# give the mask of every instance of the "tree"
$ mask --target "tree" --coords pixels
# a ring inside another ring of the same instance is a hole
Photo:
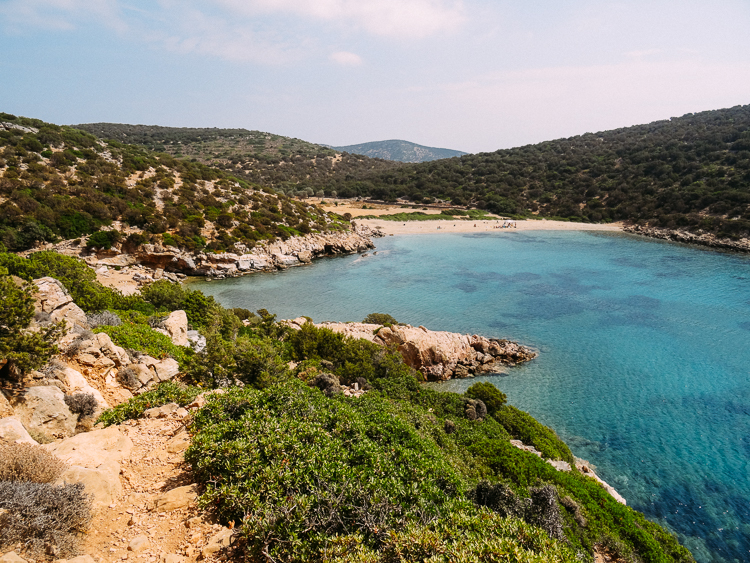
[[[0,359],[9,360],[3,369],[23,372],[41,367],[57,352],[56,342],[64,328],[64,323],[55,323],[38,330],[32,330],[28,328],[35,313],[32,285],[10,277],[5,269],[6,275],[0,275],[0,301],[4,304],[0,311]]]

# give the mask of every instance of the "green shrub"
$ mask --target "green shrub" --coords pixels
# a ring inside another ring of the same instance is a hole
[[[120,424],[126,420],[139,418],[145,410],[174,402],[182,406],[190,404],[203,390],[199,387],[185,385],[171,381],[166,381],[160,383],[152,389],[102,413],[98,419],[105,427],[115,424]]]
[[[107,231],[99,231],[95,232],[88,237],[86,248],[96,248],[109,249],[122,238],[122,232],[115,230],[109,230]]]
[[[568,447],[556,434],[552,429],[541,424],[528,414],[512,406],[508,405],[495,413],[495,418],[503,425],[510,435],[528,445],[532,445],[540,451],[546,459],[563,460],[574,464],[574,458]]]
[[[474,399],[481,400],[485,405],[490,416],[494,415],[503,407],[508,397],[496,387],[489,382],[479,382],[472,385],[466,390],[465,395]]]
[[[92,332],[97,333],[107,333],[115,344],[124,348],[140,352],[158,358],[170,356],[178,361],[183,366],[192,352],[187,348],[175,345],[168,336],[157,331],[146,325],[127,322],[117,326],[111,326],[105,325],[96,327]]]
[[[397,325],[399,324],[394,317],[388,314],[382,313],[372,313],[365,317],[362,322],[368,324],[377,324],[385,326]]]
[[[201,500],[202,506],[213,506],[225,521],[242,522],[240,531],[252,559],[261,559],[265,554],[278,561],[313,560],[332,535],[359,533],[369,542],[408,523],[436,517],[445,509],[471,506],[460,498],[465,485],[459,476],[441,457],[439,448],[431,441],[423,438],[378,395],[367,395],[358,401],[331,400],[300,382],[291,381],[264,391],[233,389],[224,394],[210,397],[207,405],[196,414],[193,428],[197,433],[185,456],[196,475],[208,488]]]

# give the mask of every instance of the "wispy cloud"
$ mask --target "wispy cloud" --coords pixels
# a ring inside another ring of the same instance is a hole
[[[72,30],[77,28],[77,23],[94,20],[102,23],[112,29],[123,32],[127,29],[127,25],[120,12],[118,0],[8,0],[0,4],[0,28],[13,32],[20,32],[26,29],[35,28],[66,30]]]
[[[307,19],[338,23],[345,26],[354,27],[375,35],[420,38],[456,29],[465,19],[463,0],[213,0],[217,4],[240,14],[255,16],[261,13],[284,13]]]
[[[345,66],[360,66],[363,62],[362,58],[358,55],[354,53],[342,51],[332,53],[329,57],[330,59],[340,65]]]

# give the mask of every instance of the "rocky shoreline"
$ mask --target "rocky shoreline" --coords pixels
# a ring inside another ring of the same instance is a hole
[[[682,230],[667,229],[635,225],[628,225],[623,227],[623,231],[629,233],[668,241],[699,245],[717,249],[738,251],[743,252],[750,252],[750,239],[744,239],[734,240],[726,238],[721,238],[709,233],[694,233]]]
[[[532,360],[538,354],[531,349],[511,341],[480,336],[440,331],[432,331],[422,326],[399,325],[385,326],[377,324],[325,322],[315,325],[354,338],[360,338],[385,346],[394,346],[402,355],[406,364],[420,372],[426,381],[444,381],[454,378],[464,378],[496,370],[498,364],[511,366]],[[305,317],[283,322],[292,328],[298,329],[308,321]]]
[[[372,238],[385,236],[379,230],[353,224],[351,231],[311,234],[267,243],[261,242],[253,250],[242,254],[234,253],[188,252],[175,247],[156,244],[143,244],[134,249],[129,249],[118,243],[110,249],[86,252],[84,248],[69,241],[45,249],[79,257],[100,274],[110,269],[132,271],[133,280],[139,283],[145,283],[164,278],[176,282],[188,276],[199,276],[220,279],[258,272],[271,271],[307,264],[316,258],[362,252],[375,248]]]

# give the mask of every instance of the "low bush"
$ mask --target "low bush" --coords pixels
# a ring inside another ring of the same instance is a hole
[[[117,326],[105,325],[94,328],[93,333],[105,333],[110,336],[114,344],[124,348],[134,350],[158,358],[170,356],[178,361],[183,366],[191,353],[188,348],[175,345],[168,336],[157,331],[146,325],[127,322]]]
[[[368,324],[377,324],[385,326],[389,326],[396,325],[400,324],[394,317],[388,314],[382,313],[372,313],[365,317],[362,322]]]
[[[96,421],[102,423],[105,427],[115,424],[120,424],[126,420],[139,418],[145,410],[174,402],[182,406],[188,405],[204,390],[199,387],[190,386],[170,381],[160,383],[151,390],[146,392],[103,412]]]
[[[14,481],[0,481],[0,509],[6,509],[0,541],[0,551],[6,551],[19,543],[24,546],[24,553],[27,557],[40,558],[51,555],[58,559],[78,555],[80,538],[87,530],[91,521],[91,501],[84,491],[84,485],[80,483],[57,486],[45,483]]]
[[[506,404],[507,396],[490,382],[480,382],[472,385],[466,390],[465,395],[470,398],[482,401],[486,407],[488,414],[493,416]]]
[[[81,417],[86,418],[92,416],[96,411],[98,404],[93,394],[89,393],[76,393],[71,395],[65,394],[64,400],[70,411],[75,414],[79,414]]]
[[[93,329],[100,326],[119,326],[123,323],[118,315],[110,311],[103,311],[98,313],[91,313],[87,315],[87,320],[89,327]]]
[[[32,482],[37,483],[52,483],[68,468],[67,464],[40,446],[22,443],[5,445],[0,445],[0,481]]]

